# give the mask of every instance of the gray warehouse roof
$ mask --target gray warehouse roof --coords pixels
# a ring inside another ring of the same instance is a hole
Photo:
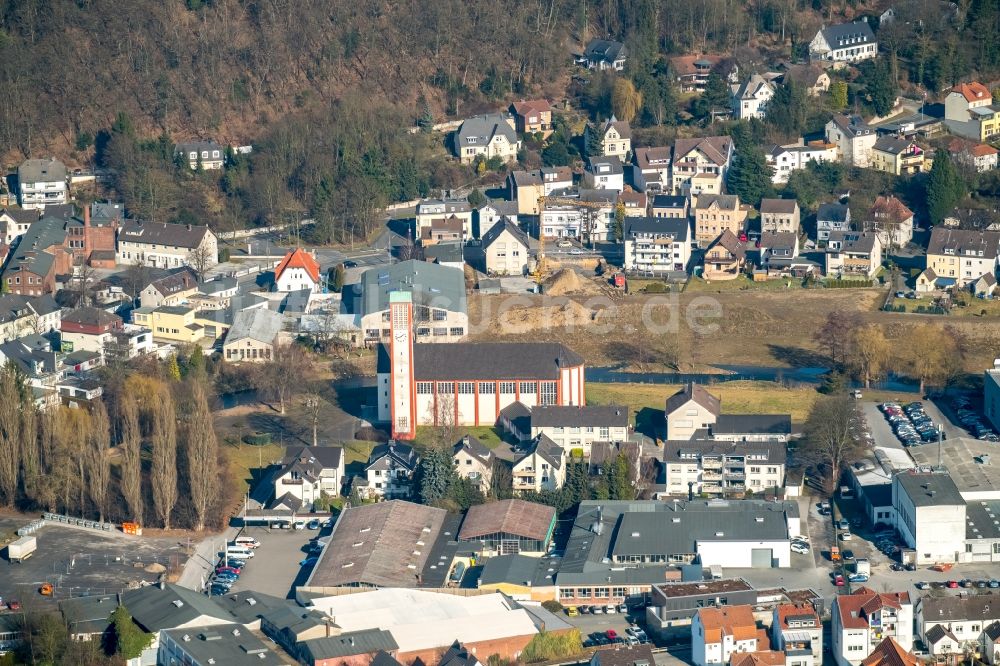
[[[437,343],[433,344],[414,344],[413,349],[414,376],[417,381],[455,381],[521,379],[526,380],[559,380],[560,368],[584,365],[583,358],[561,344],[555,343]],[[380,345],[378,357],[378,373],[390,372],[389,357],[385,345]]]
[[[226,338],[226,343],[232,343],[244,339],[249,339],[264,343],[273,343],[282,329],[283,321],[282,315],[267,309],[258,308],[236,312],[232,326]]]
[[[354,310],[362,316],[387,310],[390,291],[406,291],[411,293],[414,306],[430,307],[467,314],[467,306],[464,273],[459,269],[416,260],[406,260],[393,265],[374,268],[364,272],[360,282],[355,287],[355,296],[360,298]]]
[[[172,640],[198,664],[212,664],[216,666],[238,666],[249,663],[272,664],[288,663],[245,627],[237,624],[224,624],[211,626],[173,629],[166,632]]]
[[[19,183],[65,182],[67,175],[67,171],[65,165],[60,161],[53,159],[27,159],[18,168],[18,179]]]
[[[897,474],[894,479],[901,487],[916,507],[965,505],[966,503],[950,475],[946,473],[930,472],[923,473],[908,471]]]

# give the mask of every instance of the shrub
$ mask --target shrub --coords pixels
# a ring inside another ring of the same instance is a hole
[[[556,635],[543,631],[536,634],[522,652],[522,657],[526,663],[555,660],[574,656],[582,652],[583,648],[579,629],[574,629],[564,634]]]
[[[563,607],[561,603],[555,600],[549,600],[542,602],[541,606],[550,612],[558,614],[563,611]]]
[[[259,433],[255,434],[248,434],[243,436],[243,440],[247,445],[260,446],[271,444],[272,439],[270,433]]]
[[[653,282],[645,286],[646,287],[642,290],[646,293],[666,293],[670,291],[669,286],[663,283],[659,282]]]

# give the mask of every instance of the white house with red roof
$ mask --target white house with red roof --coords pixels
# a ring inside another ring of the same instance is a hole
[[[884,639],[893,638],[905,651],[913,648],[913,607],[908,592],[878,593],[866,587],[861,587],[852,594],[838,596],[835,600],[832,609],[832,651],[838,666],[859,666]]]
[[[299,291],[308,289],[314,292],[319,292],[321,287],[320,267],[313,255],[301,248],[297,248],[286,255],[274,270],[275,277],[274,282],[276,291],[281,292]]]

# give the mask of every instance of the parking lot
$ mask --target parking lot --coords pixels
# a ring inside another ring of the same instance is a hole
[[[256,538],[262,545],[254,551],[254,556],[232,587],[232,591],[251,590],[283,598],[290,596],[295,586],[302,585],[311,571],[311,566],[304,567],[299,564],[308,557],[308,545],[310,540],[320,535],[327,536],[332,531],[328,528],[321,531],[284,529],[272,529],[265,527],[250,527],[243,530],[242,535]]]
[[[52,583],[55,599],[85,595],[116,593],[145,582],[156,582],[164,571],[179,571],[187,558],[186,545],[171,539],[98,532],[90,529],[51,525],[36,531],[37,549],[29,559],[15,564],[6,560],[6,550],[0,565],[0,597],[23,601],[43,601],[37,590],[42,583]],[[0,533],[12,532],[30,521],[25,519],[0,517]]]

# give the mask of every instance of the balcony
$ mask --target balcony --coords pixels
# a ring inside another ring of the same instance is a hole
[[[718,472],[713,472],[705,471],[702,475],[703,481],[721,481],[722,477],[722,474]]]
[[[725,474],[725,479],[733,481],[745,481],[746,477],[745,473],[739,472],[731,472],[727,471]]]

